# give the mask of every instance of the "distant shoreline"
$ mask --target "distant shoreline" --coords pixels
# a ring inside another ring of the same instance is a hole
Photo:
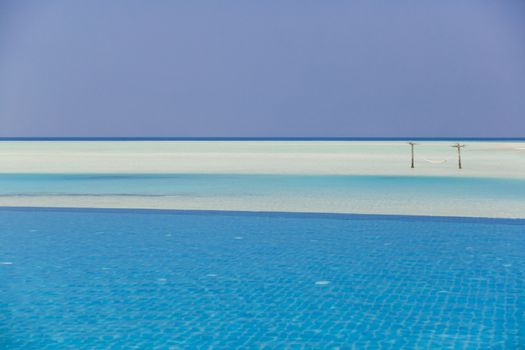
[[[121,140],[58,141],[50,139],[46,141],[30,141],[24,140],[0,142],[0,173],[112,173],[231,174],[363,175],[447,176],[513,178],[525,179],[525,141],[468,141],[462,140],[467,146],[463,154],[464,168],[458,171],[456,150],[450,147],[454,141],[443,140],[437,141],[428,140],[419,141],[415,151],[415,169],[410,168],[410,148],[405,141],[347,140],[316,141],[244,140],[199,141],[187,140],[174,141],[158,139],[154,140]]]

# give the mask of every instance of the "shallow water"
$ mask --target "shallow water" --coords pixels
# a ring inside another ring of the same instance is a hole
[[[331,195],[350,196],[358,194],[414,194],[438,196],[490,196],[496,198],[512,198],[521,199],[525,198],[525,181],[514,179],[400,176],[286,175],[251,175],[229,174],[0,174],[0,195],[44,195],[51,194],[74,195],[176,195],[214,196],[221,195],[272,195],[283,193],[298,195],[305,194],[326,193]]]
[[[525,343],[523,323],[525,306],[525,227],[524,221],[393,217],[293,215],[289,214],[257,215],[166,212],[162,214],[136,211],[57,211],[0,209],[0,346],[7,349],[123,348],[189,348],[213,346],[218,348],[351,347],[362,349],[436,348],[441,349],[517,349]]]
[[[342,176],[314,175],[251,175],[229,174],[48,174],[0,174],[0,203],[4,205],[16,205],[20,203],[32,206],[115,206],[146,208],[258,210],[377,213],[501,217],[525,217],[525,180],[510,179],[408,176]]]

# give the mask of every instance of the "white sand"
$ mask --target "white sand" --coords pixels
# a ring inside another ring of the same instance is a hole
[[[416,169],[410,169],[410,148],[405,142],[327,142],[254,141],[216,142],[209,141],[121,142],[18,142],[0,142],[0,173],[248,173],[271,174],[323,174],[465,176],[512,178],[525,178],[525,142],[466,142],[467,146],[463,151],[463,170],[457,170],[457,154],[455,149],[450,147],[453,142],[421,142],[416,147]]]

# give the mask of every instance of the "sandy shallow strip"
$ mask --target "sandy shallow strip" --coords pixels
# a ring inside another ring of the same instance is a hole
[[[392,198],[382,201],[353,198],[343,200],[339,198],[321,197],[306,198],[302,197],[241,197],[201,198],[182,196],[163,196],[155,197],[127,196],[4,196],[0,197],[0,206],[104,208],[163,209],[208,210],[260,211],[312,212],[329,213],[391,214],[396,215],[454,216],[463,217],[525,218],[525,201],[517,200],[496,200],[489,198],[482,199],[456,198],[445,201],[437,201],[430,198],[409,200]]]
[[[375,142],[333,141],[197,141],[63,142],[4,142],[0,143],[0,174],[41,174],[52,173],[75,174],[137,174],[141,173],[160,174],[286,174],[309,175],[376,175],[472,177],[514,179],[525,179],[525,142],[468,142],[463,152],[463,170],[457,168],[457,151],[451,147],[452,142],[419,142],[416,148],[416,169],[410,169],[410,149],[406,142],[394,141]],[[21,196],[10,195],[8,191],[0,194],[0,206],[84,207],[107,208],[138,208],[313,212],[490,217],[525,218],[525,199],[501,199],[478,196],[474,198],[413,198],[386,196],[384,200],[355,198],[272,196],[253,197],[249,196],[221,197],[164,196],[154,197],[128,195],[124,196],[55,195]]]

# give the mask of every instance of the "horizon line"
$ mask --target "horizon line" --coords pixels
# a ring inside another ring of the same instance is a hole
[[[411,137],[407,136],[391,137],[325,137],[321,136],[301,137],[286,137],[288,136],[278,137],[265,136],[259,137],[226,137],[204,136],[191,137],[169,136],[95,136],[62,136],[58,137],[42,136],[24,136],[20,137],[0,137],[0,141],[408,141],[412,140],[421,141],[513,141],[525,141],[525,136],[521,137],[448,137]]]

